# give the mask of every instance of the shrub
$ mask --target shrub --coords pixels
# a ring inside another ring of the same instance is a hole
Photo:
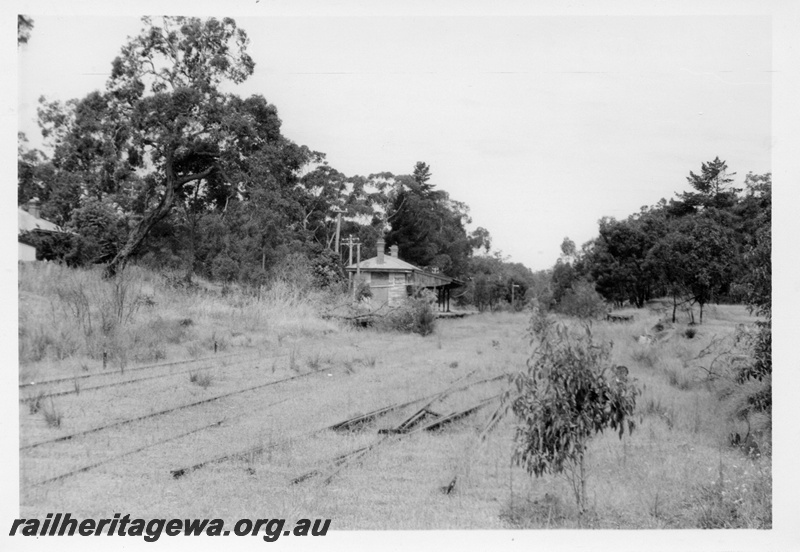
[[[217,280],[224,282],[231,282],[235,280],[239,273],[239,264],[229,256],[226,252],[222,252],[213,259],[212,266],[212,276]]]
[[[374,326],[378,329],[384,331],[392,331],[411,332],[426,336],[435,332],[436,315],[431,303],[432,292],[425,290],[417,296],[407,299],[405,303],[382,317],[377,317]]]
[[[571,288],[566,291],[558,302],[557,311],[570,316],[574,316],[580,318],[596,318],[605,315],[607,308],[605,302],[601,296],[596,292],[593,284],[586,282],[580,281],[574,283]]]
[[[343,271],[341,267],[341,261],[338,255],[330,249],[323,247],[312,249],[312,255],[311,266],[314,279],[314,286],[321,288],[328,288],[332,289],[345,280]]]
[[[355,292],[355,297],[356,301],[360,301],[364,299],[370,299],[373,295],[371,289],[368,282],[364,281],[360,281],[357,286]]]
[[[537,309],[532,316],[531,332],[539,344],[528,361],[527,368],[515,377],[516,395],[510,404],[519,421],[515,434],[516,446],[513,457],[514,462],[525,467],[528,473],[538,477],[548,472],[561,474],[565,472],[572,487],[579,512],[585,511],[587,497],[585,455],[589,437],[608,428],[616,430],[621,438],[627,425],[628,433],[634,429],[633,415],[636,396],[639,392],[627,377],[627,368],[621,367],[612,368],[609,362],[610,346],[595,343],[590,327],[586,326],[582,335],[574,336],[565,325],[555,325]]]
[[[77,267],[90,264],[95,256],[97,249],[80,236],[66,233],[47,233],[35,231],[22,233],[19,238],[21,242],[36,247],[37,260],[45,260],[63,262],[70,267]]]
[[[435,325],[436,315],[433,309],[431,302],[428,297],[419,297],[411,301],[412,314],[413,320],[412,331],[423,336],[429,335],[433,333],[435,329]]]
[[[120,216],[112,203],[100,201],[92,198],[84,198],[81,207],[73,211],[70,225],[85,242],[85,250],[83,256],[93,263],[110,261],[124,244],[127,238],[127,227],[125,219]]]

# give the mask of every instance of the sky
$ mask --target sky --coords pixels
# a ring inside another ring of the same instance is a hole
[[[487,227],[493,238],[493,249],[535,270],[548,268],[558,259],[562,239],[569,236],[578,246],[596,236],[600,217],[623,218],[687,188],[686,175],[719,155],[742,182],[747,172],[771,172],[772,24],[769,16],[435,16],[255,17],[244,14],[234,17],[250,38],[249,52],[257,64],[251,79],[228,90],[243,96],[259,93],[278,108],[285,137],[326,154],[330,165],[348,176],[384,172],[409,175],[418,160],[431,165],[432,183],[470,207],[474,227]],[[18,49],[18,125],[34,146],[41,142],[35,114],[39,96],[67,101],[104,87],[113,60],[128,36],[136,35],[142,26],[137,16],[55,15],[31,13],[35,25],[29,43]]]

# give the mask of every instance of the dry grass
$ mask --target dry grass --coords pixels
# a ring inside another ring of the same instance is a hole
[[[55,264],[20,264],[19,307],[19,354],[22,374],[28,379],[46,379],[87,369],[91,372],[107,368],[124,370],[127,366],[188,357],[197,357],[239,349],[263,347],[339,330],[316,315],[323,297],[306,295],[286,284],[278,284],[258,298],[237,290],[225,296],[203,290],[210,285],[201,282],[200,290],[187,290],[169,285],[172,280],[131,266],[118,280],[104,281],[98,269],[74,270]]]
[[[160,345],[167,359],[208,357],[223,342],[230,352],[252,348],[256,355],[196,366],[194,385],[187,385],[188,373],[97,391],[20,404],[20,436],[23,445],[219,395],[281,378],[304,377],[49,446],[21,452],[21,516],[43,516],[50,511],[70,511],[75,516],[107,517],[109,512],[124,511],[147,517],[219,517],[230,520],[269,513],[269,517],[332,517],[332,529],[434,529],[771,527],[771,457],[747,456],[727,443],[734,426],[704,370],[714,355],[695,357],[715,340],[732,334],[736,324],[752,321],[743,309],[720,306],[707,309],[705,324],[688,340],[685,321],[654,333],[658,315],[641,310],[630,324],[595,323],[596,338],[613,342],[612,362],[626,365],[642,390],[635,413],[637,428],[631,436],[601,435],[590,442],[589,515],[578,516],[565,478],[551,475],[536,479],[510,464],[514,425],[508,416],[482,443],[477,436],[494,408],[488,408],[443,430],[387,441],[336,474],[328,485],[316,478],[291,486],[291,479],[319,467],[337,455],[378,441],[377,429],[393,427],[414,411],[412,407],[389,414],[353,432],[318,431],[335,422],[445,388],[461,377],[476,380],[521,369],[529,354],[526,313],[495,313],[437,322],[435,335],[425,337],[340,327],[316,315],[326,299],[304,295],[284,286],[264,293],[260,300],[235,293],[225,298],[170,289],[151,274],[139,273],[137,286],[157,307],[141,306],[122,327],[133,364],[138,350]],[[21,277],[21,323],[25,335],[20,380],[102,372],[82,333],[73,336],[80,348],[60,362],[53,344],[75,319],[61,305],[49,281],[61,269],[53,266],[47,279],[32,269]],[[501,380],[489,388],[472,390],[430,407],[439,414],[470,404],[504,388]],[[250,452],[173,480],[170,470],[250,448]],[[104,459],[107,465],[40,488],[29,484]],[[124,458],[114,458],[127,450],[222,421],[214,427]],[[61,428],[48,426],[40,410],[51,405],[61,415]],[[37,326],[38,314],[53,312],[52,325]],[[102,286],[92,271],[80,276]],[[637,342],[640,335],[653,335],[651,343]],[[199,389],[201,375],[211,386]],[[450,494],[441,492],[455,480]]]

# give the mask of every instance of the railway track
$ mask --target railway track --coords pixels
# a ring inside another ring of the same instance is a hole
[[[221,366],[194,366],[188,369],[124,380],[86,387],[75,386],[71,389],[69,389],[47,393],[41,391],[36,394],[29,394],[20,397],[20,402],[24,403],[33,400],[38,400],[77,394],[138,383],[140,382],[154,380],[190,373],[210,368],[218,368]],[[231,364],[226,364],[221,367],[228,368],[238,367],[257,360],[272,360],[286,356],[290,353],[281,353],[283,354],[266,357],[260,356],[255,356],[240,360]],[[117,371],[116,375],[120,375]]]
[[[297,440],[308,438],[325,431],[354,431],[364,424],[392,412],[426,401],[506,377],[502,375],[462,384],[458,383],[472,375],[474,371],[452,382],[445,390],[406,401],[387,405],[372,412],[332,424],[327,423],[321,427],[274,442],[264,443],[212,457],[181,468],[170,469],[170,473],[176,479],[209,465],[248,456],[257,455],[267,450],[281,447]],[[45,449],[43,457],[56,458],[50,446],[84,438],[128,425],[167,416],[180,411],[190,412],[194,409],[271,386],[298,380],[334,370],[330,365],[326,368],[263,382],[202,399],[135,416],[49,439],[27,444],[19,447],[21,455],[40,448]],[[248,351],[235,354],[140,366],[126,370],[126,374],[133,372],[143,376],[119,381],[101,381],[107,378],[122,375],[118,372],[79,375],[79,380],[99,383],[82,388],[80,392],[100,390],[183,374],[212,367],[218,361],[236,360],[224,368],[234,368],[256,360],[268,360],[288,356],[288,352],[267,357]],[[59,474],[26,484],[26,486],[39,487],[55,483],[159,446],[168,445],[188,436],[218,430],[233,420],[217,410],[203,410],[205,421],[185,431],[165,436],[152,442],[143,442],[129,449],[105,458],[100,454],[92,461],[83,465],[63,466],[71,468]],[[74,382],[76,377],[66,377],[20,384],[20,389],[38,390],[40,398],[77,394],[77,390],[58,390],[58,386]],[[261,407],[260,412],[292,398],[288,397]],[[250,408],[234,418],[252,418],[254,412]],[[236,410],[244,410],[242,401],[237,401]],[[116,440],[119,433],[114,432],[111,438]],[[386,347],[374,352],[386,353]],[[149,371],[167,371],[164,373],[146,373]],[[176,419],[190,420],[184,416]],[[52,386],[57,388],[46,393]],[[107,442],[108,437],[99,438]]]
[[[326,431],[341,431],[345,429],[355,429],[380,417],[390,413],[424,401],[439,400],[454,393],[507,377],[507,373],[461,385],[456,387],[452,384],[446,389],[407,401],[384,406],[369,413],[331,424],[327,424],[314,430],[296,435],[280,441],[268,443],[264,443],[204,460],[188,466],[172,469],[170,473],[176,479],[208,466],[246,457],[251,457],[289,444],[298,440],[312,437]]]
[[[195,407],[267,387],[315,375],[323,371],[319,370],[266,382],[196,401],[140,416],[126,419],[66,435],[29,444],[19,447],[20,452],[42,446],[61,442],[129,424],[162,416],[178,411]]]
[[[242,351],[242,352],[225,355],[216,355],[193,359],[189,359],[131,367],[132,368],[126,368],[124,372],[108,371],[97,373],[78,374],[71,376],[38,381],[25,382],[19,384],[19,389],[27,389],[54,384],[99,377],[109,377],[122,374],[125,372],[133,372],[151,369],[157,369],[171,366],[208,361],[219,361],[237,357],[251,353],[251,351]]]

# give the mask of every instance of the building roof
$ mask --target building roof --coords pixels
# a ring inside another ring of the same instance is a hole
[[[354,272],[358,269],[367,272],[388,272],[407,273],[414,272],[419,274],[428,283],[423,285],[457,287],[463,285],[461,281],[440,273],[431,273],[391,255],[384,255],[384,262],[378,265],[377,256],[361,261],[361,263],[354,263],[346,267],[347,271]]]
[[[36,230],[59,232],[63,231],[55,223],[36,217],[19,207],[18,208],[18,231],[21,232]]]
[[[391,271],[402,272],[421,271],[423,270],[396,257],[388,255],[384,255],[384,262],[378,265],[377,256],[366,260],[361,261],[361,263],[354,263],[346,267],[347,270],[355,270],[360,267],[361,270],[374,271]]]

